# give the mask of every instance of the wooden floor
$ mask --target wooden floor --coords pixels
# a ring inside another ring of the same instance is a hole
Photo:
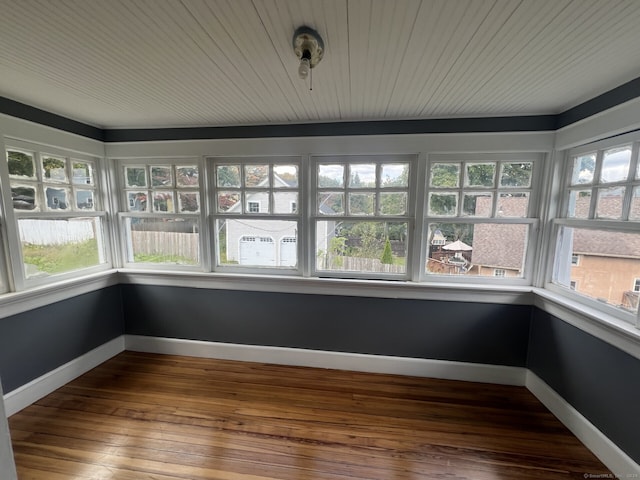
[[[114,479],[130,480],[221,479],[227,480],[306,479],[339,480],[469,479],[478,480],[531,479],[544,480],[585,478],[585,474],[609,474],[602,464],[524,388],[418,378],[125,352],[9,418],[19,480]]]

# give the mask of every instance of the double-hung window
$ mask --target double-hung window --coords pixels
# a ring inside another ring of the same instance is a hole
[[[564,188],[558,217],[555,221],[556,249],[551,288],[555,286],[564,287],[565,292],[573,289],[582,300],[598,308],[604,308],[621,317],[633,322],[638,306],[637,280],[640,276],[640,166],[638,159],[640,136],[636,133],[573,149],[567,152],[563,183]]]
[[[314,232],[313,272],[320,276],[351,276],[356,277],[408,279],[410,272],[412,235],[415,217],[413,192],[410,181],[416,170],[416,155],[373,155],[358,156],[312,157],[312,220]]]
[[[213,225],[215,249],[215,269],[223,271],[300,272],[299,256],[300,248],[301,213],[297,207],[300,203],[301,169],[300,157],[252,157],[248,158],[210,158],[208,163],[212,166],[213,200]]]
[[[158,266],[187,269],[202,269],[203,265],[200,236],[202,221],[201,179],[199,162],[195,159],[170,160],[166,159],[149,159],[120,161],[118,166],[121,189],[121,224],[124,231],[124,264],[128,266]]]
[[[475,155],[431,155],[428,164],[425,215],[426,232],[425,261],[423,268],[427,276],[446,275],[449,280],[476,281],[481,277],[492,277],[499,280],[530,282],[529,252],[535,240],[535,227],[537,223],[537,202],[535,185],[540,167],[541,155],[525,154],[481,154]]]
[[[17,238],[9,239],[10,249],[15,260],[22,263],[23,271],[14,271],[14,280],[18,289],[26,285],[46,283],[51,276],[67,274],[80,270],[105,268],[108,262],[105,230],[105,212],[102,202],[97,159],[93,157],[50,147],[14,141],[7,146],[7,170],[11,192],[12,216],[16,224]]]

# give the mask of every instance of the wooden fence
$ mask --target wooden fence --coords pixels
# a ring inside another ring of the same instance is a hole
[[[384,264],[378,259],[372,258],[354,257],[334,255],[323,255],[317,258],[317,266],[318,270],[346,271],[403,274],[406,272],[406,265]]]
[[[131,231],[132,237],[133,251],[137,254],[156,255],[176,257],[183,257],[192,260],[197,264],[199,261],[199,234],[195,233],[166,232],[158,231]]]

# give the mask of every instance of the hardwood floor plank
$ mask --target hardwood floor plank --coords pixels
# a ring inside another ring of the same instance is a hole
[[[480,480],[581,478],[585,473],[606,474],[606,468],[524,388],[399,376],[124,352],[8,419],[20,478],[56,480],[60,478],[123,479],[151,478],[159,480],[194,479],[321,480],[454,478]]]

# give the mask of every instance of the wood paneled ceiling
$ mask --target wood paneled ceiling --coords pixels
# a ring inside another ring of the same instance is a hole
[[[0,96],[104,128],[141,127],[247,125],[278,123],[544,114],[556,114],[640,76],[640,0],[0,0]],[[313,72],[313,92],[297,75],[297,61],[291,46],[293,31],[302,24],[316,28],[325,40],[325,57]]]

